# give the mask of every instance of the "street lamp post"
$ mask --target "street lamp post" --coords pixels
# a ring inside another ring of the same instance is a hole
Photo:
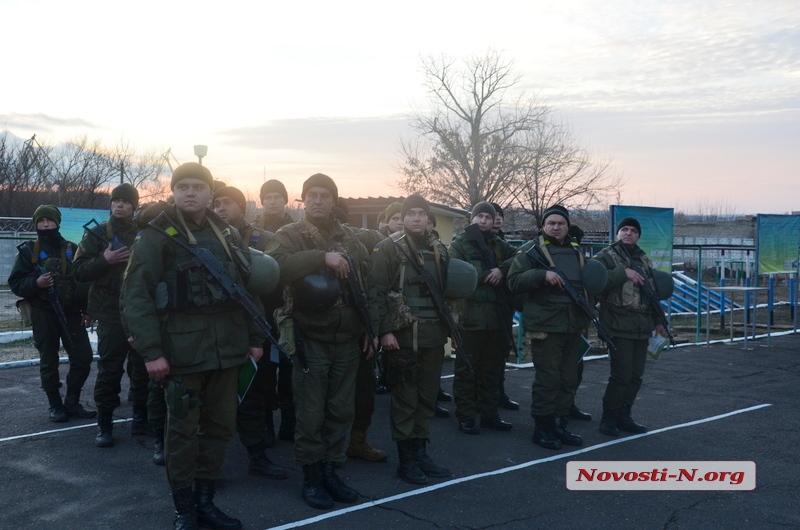
[[[198,161],[202,166],[202,160],[207,154],[208,147],[205,145],[194,145],[194,154],[198,157]]]

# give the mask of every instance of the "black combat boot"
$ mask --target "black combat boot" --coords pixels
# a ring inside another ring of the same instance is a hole
[[[283,441],[294,441],[296,423],[295,408],[288,408],[286,409],[281,409],[281,422],[279,427],[278,438]]]
[[[424,485],[428,483],[428,478],[419,467],[413,455],[412,440],[401,440],[397,442],[399,458],[399,464],[397,470],[397,476],[409,483],[417,485]]]
[[[499,400],[498,405],[499,407],[504,409],[509,410],[515,411],[520,409],[519,403],[511,400],[507,394],[502,393]]]
[[[409,440],[412,450],[412,454],[420,470],[426,475],[430,477],[441,478],[447,478],[452,476],[451,471],[447,468],[437,465],[426,452],[427,439],[415,438]]]
[[[437,401],[447,402],[451,402],[454,400],[453,399],[452,395],[446,392],[440,387],[438,393],[437,397]]]
[[[533,442],[547,449],[557,450],[561,449],[561,443],[554,433],[554,417],[551,415],[544,415],[540,416],[535,416],[535,430],[532,439]]]
[[[437,418],[449,418],[450,414],[449,410],[440,405],[436,401],[434,412],[434,416]]]
[[[567,419],[563,416],[554,416],[554,427],[553,434],[561,441],[562,445],[575,446],[581,446],[583,442],[581,437],[570,432],[566,429],[567,425]]]
[[[592,421],[592,416],[588,413],[583,411],[573,404],[569,411],[569,418],[580,421]]]
[[[288,475],[285,469],[275,464],[266,456],[265,452],[266,444],[263,442],[247,448],[250,462],[249,461],[248,472],[250,475],[263,476],[274,479],[286,479]]]
[[[66,412],[59,390],[46,392],[50,406],[49,411],[49,421],[61,423],[68,421],[68,416]]]
[[[646,426],[636,423],[631,416],[631,405],[626,404],[620,409],[616,423],[619,430],[631,433],[638,434],[644,433],[648,430]]]
[[[228,516],[213,504],[214,492],[214,481],[209,479],[195,479],[194,486],[195,507],[197,515],[197,524],[210,529],[229,530],[237,530],[242,528],[241,522],[237,519]]]
[[[97,417],[98,431],[94,441],[95,446],[101,448],[106,448],[114,446],[114,441],[112,436],[113,426],[113,410],[99,409]]]
[[[80,389],[68,389],[64,403],[64,409],[68,416],[80,418],[96,418],[97,412],[93,410],[87,410],[79,403],[79,399],[81,391]]]
[[[147,422],[147,407],[146,403],[136,404],[134,402],[131,425],[131,435],[137,436],[142,435],[154,436],[155,435],[153,427]]]
[[[332,462],[326,462],[322,464],[323,468],[323,479],[322,483],[324,488],[333,500],[337,502],[350,503],[357,502],[359,494],[356,490],[347,486],[335,472],[335,464]]]
[[[154,465],[165,466],[164,434],[164,429],[154,429],[155,434],[154,451],[152,460]]]
[[[191,486],[172,491],[173,500],[175,508],[175,517],[173,523],[173,527],[177,530],[196,530],[198,529],[194,495]]]
[[[274,446],[276,441],[274,421],[273,412],[275,412],[271,410],[267,410],[265,416],[265,424],[266,430],[264,443],[266,448],[270,448]]]
[[[333,500],[327,490],[323,487],[322,466],[320,461],[310,465],[303,465],[304,479],[302,493],[302,497],[310,507],[317,509],[325,510],[333,508],[334,504]]]
[[[605,435],[615,437],[621,435],[617,423],[618,411],[604,407],[600,425],[599,428],[599,432]]]

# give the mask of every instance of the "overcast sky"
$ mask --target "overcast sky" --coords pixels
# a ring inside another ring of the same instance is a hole
[[[139,148],[171,149],[180,162],[194,160],[192,145],[209,145],[205,163],[217,178],[238,186],[254,198],[265,177],[283,179],[291,195],[298,195],[304,178],[315,172],[326,172],[338,182],[341,196],[397,195],[398,138],[407,133],[407,114],[427,105],[419,67],[420,55],[445,54],[456,57],[501,50],[523,76],[518,88],[538,95],[562,114],[593,152],[614,158],[614,169],[628,181],[621,193],[622,203],[692,211],[723,208],[728,213],[788,213],[800,206],[800,1],[761,0],[757,2],[531,1],[280,2],[171,2],[167,0],[133,2],[0,0],[5,48],[0,79],[0,127],[18,136],[57,143],[82,134],[114,144],[123,136]]]

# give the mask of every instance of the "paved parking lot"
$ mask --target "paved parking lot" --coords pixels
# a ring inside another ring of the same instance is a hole
[[[246,528],[436,528],[552,528],[691,529],[800,527],[797,435],[800,431],[799,336],[773,337],[770,349],[765,340],[751,341],[746,352],[741,343],[683,347],[663,353],[658,361],[648,360],[643,389],[634,409],[634,417],[651,428],[645,435],[608,438],[597,431],[608,366],[606,359],[588,362],[576,403],[596,417],[591,423],[573,422],[570,426],[586,443],[578,450],[547,451],[531,443],[533,423],[529,414],[531,370],[508,370],[507,389],[523,410],[501,414],[515,425],[511,433],[483,432],[478,437],[459,434],[455,420],[432,419],[432,442],[428,449],[437,461],[455,471],[453,480],[433,480],[428,487],[414,487],[395,478],[396,452],[388,434],[388,396],[378,396],[370,441],[391,453],[389,463],[347,462],[339,474],[362,494],[360,503],[324,512],[309,509],[300,498],[301,469],[293,460],[291,444],[281,441],[268,453],[273,460],[289,469],[289,480],[273,481],[247,475],[247,455],[237,439],[231,444],[216,499],[218,506],[242,520]],[[0,528],[99,528],[132,529],[170,528],[172,507],[164,470],[150,464],[153,439],[129,435],[130,404],[124,404],[116,413],[119,422],[115,427],[116,447],[100,450],[93,446],[95,427],[87,420],[54,425],[47,420],[46,398],[38,386],[38,367],[0,370]],[[754,491],[571,491],[566,488],[566,463],[578,461],[755,461],[757,477]],[[445,362],[444,389],[451,388],[452,361]],[[91,389],[95,373],[94,367],[86,388]]]

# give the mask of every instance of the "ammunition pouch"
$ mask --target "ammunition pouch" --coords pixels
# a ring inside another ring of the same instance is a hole
[[[410,308],[407,303],[406,297],[400,292],[394,291],[390,291],[386,294],[390,324],[393,331],[398,331],[404,329],[412,325],[414,321]]]
[[[181,381],[170,381],[165,393],[165,398],[169,414],[177,419],[187,419],[190,410],[199,407],[199,401],[196,389],[187,389]]]
[[[291,357],[297,353],[296,343],[296,335],[295,322],[291,315],[285,313],[284,308],[277,308],[274,313],[274,319],[278,327],[279,339],[280,344]]]
[[[386,360],[386,383],[387,389],[391,390],[397,383],[413,383],[417,381],[417,362],[415,358],[406,354],[396,353],[389,353],[384,350],[383,354]]]
[[[28,327],[32,326],[31,313],[31,306],[29,300],[21,299],[16,302],[16,307],[21,316],[23,326]]]

